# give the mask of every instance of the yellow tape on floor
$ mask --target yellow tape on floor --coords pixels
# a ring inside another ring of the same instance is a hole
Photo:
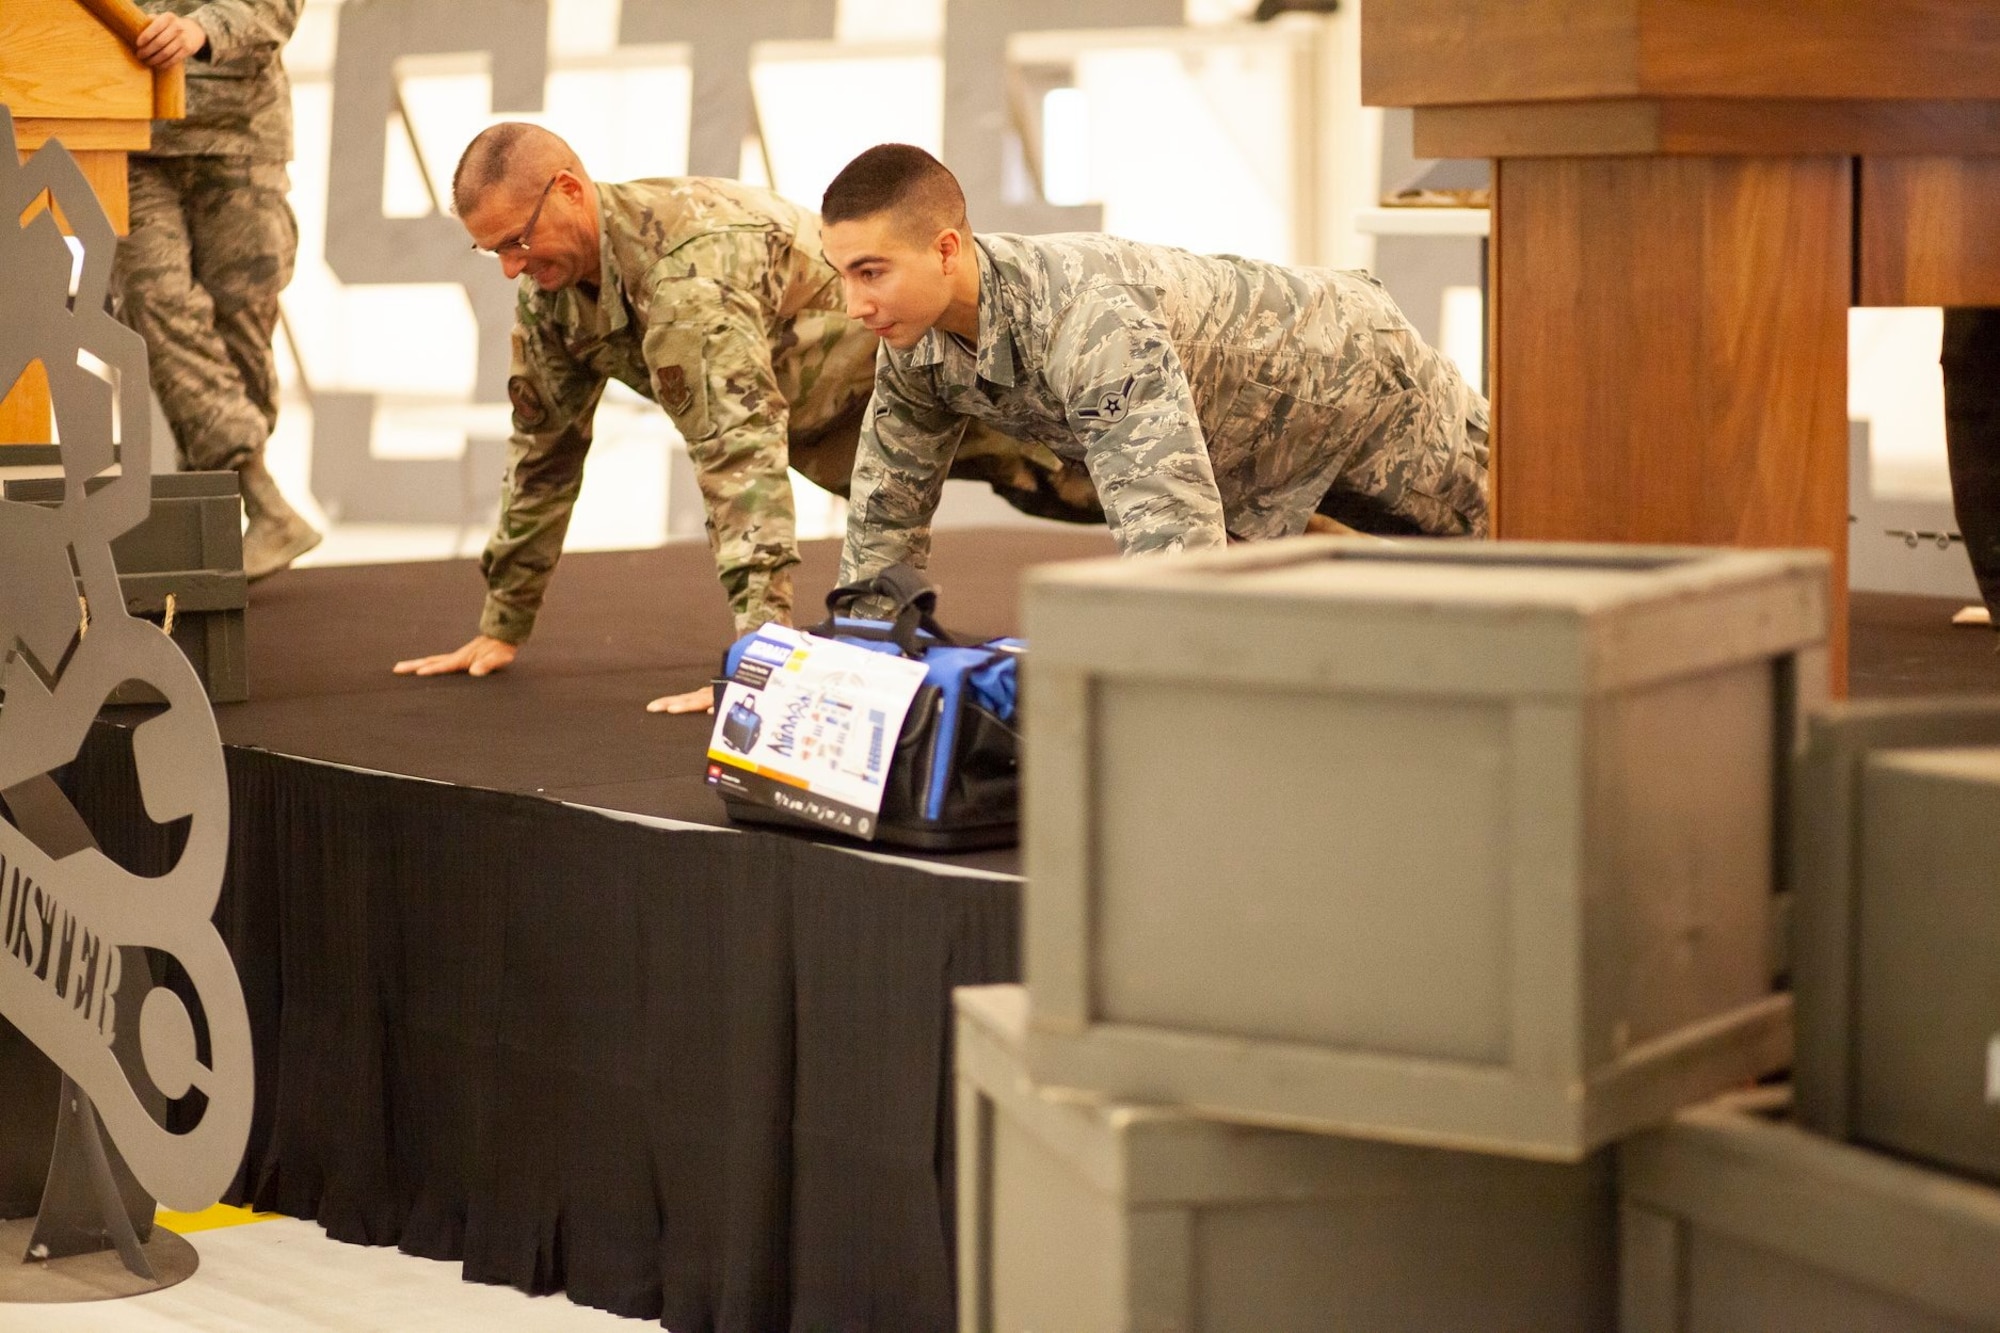
[[[196,1232],[236,1226],[276,1218],[279,1214],[254,1212],[248,1209],[218,1204],[198,1212],[188,1213],[159,1209],[156,1213],[156,1224],[174,1233],[183,1235]]]

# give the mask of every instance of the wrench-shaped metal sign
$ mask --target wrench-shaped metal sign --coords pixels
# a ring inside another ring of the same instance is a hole
[[[75,160],[54,140],[20,164],[10,112],[0,106],[0,274],[5,274],[5,317],[0,319],[0,392],[38,360],[48,375],[65,480],[65,499],[54,509],[0,500],[0,790],[50,795],[44,776],[75,758],[107,695],[124,681],[141,680],[166,699],[167,709],[134,729],[134,755],[147,815],[157,822],[188,820],[186,845],[171,870],[155,879],[134,875],[91,846],[23,831],[28,820],[0,821],[0,1011],[88,1095],[135,1178],[162,1203],[183,1211],[208,1207],[229,1187],[247,1142],[253,1091],[249,1025],[236,970],[211,922],[228,851],[228,794],[219,738],[201,682],[183,654],[155,627],[126,613],[111,552],[112,539],[145,519],[150,503],[146,352],[142,340],[106,313],[105,295],[117,237]],[[141,951],[174,958],[192,981],[196,1013],[168,987],[127,986],[122,971]],[[82,246],[79,266],[47,208],[20,222],[46,194]],[[120,1064],[113,1041],[136,1026],[139,1060]],[[162,1098],[178,1107],[172,1131],[146,1107]],[[124,1013],[119,995],[144,996]]]

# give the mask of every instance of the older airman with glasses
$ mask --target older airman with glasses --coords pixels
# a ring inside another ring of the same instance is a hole
[[[551,190],[560,176],[560,171],[545,184],[518,236],[498,243],[489,248],[483,248],[476,239],[472,244],[472,248],[479,253],[504,261],[515,256],[524,256],[529,253],[533,231]],[[510,272],[508,276],[513,277],[516,273]]]

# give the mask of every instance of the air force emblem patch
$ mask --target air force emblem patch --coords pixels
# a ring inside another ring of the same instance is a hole
[[[1105,391],[1095,407],[1080,409],[1077,414],[1081,418],[1105,424],[1114,424],[1123,419],[1129,409],[1131,392],[1136,382],[1136,375],[1129,375],[1121,387]]]

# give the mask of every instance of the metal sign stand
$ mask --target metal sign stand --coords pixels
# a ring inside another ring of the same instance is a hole
[[[155,1200],[188,1212],[213,1204],[233,1180],[247,1143],[253,1090],[248,1019],[234,965],[211,921],[228,855],[228,791],[218,734],[200,678],[175,643],[129,610],[112,553],[112,541],[146,520],[151,498],[145,344],[108,314],[106,299],[116,235],[77,162],[53,139],[21,163],[8,108],[0,105],[0,274],[5,274],[6,308],[0,322],[0,389],[9,388],[36,362],[45,369],[56,422],[63,490],[52,504],[0,501],[0,730],[0,1016],[62,1072],[54,1147],[35,1220],[0,1223],[0,1253],[21,1253],[21,1263],[0,1262],[0,1302],[91,1300],[155,1290],[194,1271],[193,1247],[153,1223]],[[147,817],[188,822],[187,840],[166,872],[142,877],[102,854],[90,829],[51,775],[76,758],[103,704],[133,680],[156,692],[167,707],[133,727],[131,743]],[[6,1042],[2,1163],[11,1167],[0,1202],[15,1212],[25,1205],[22,1171],[45,1124],[33,1109],[48,1087],[19,1043]],[[56,210],[82,248],[78,264],[55,223]]]

